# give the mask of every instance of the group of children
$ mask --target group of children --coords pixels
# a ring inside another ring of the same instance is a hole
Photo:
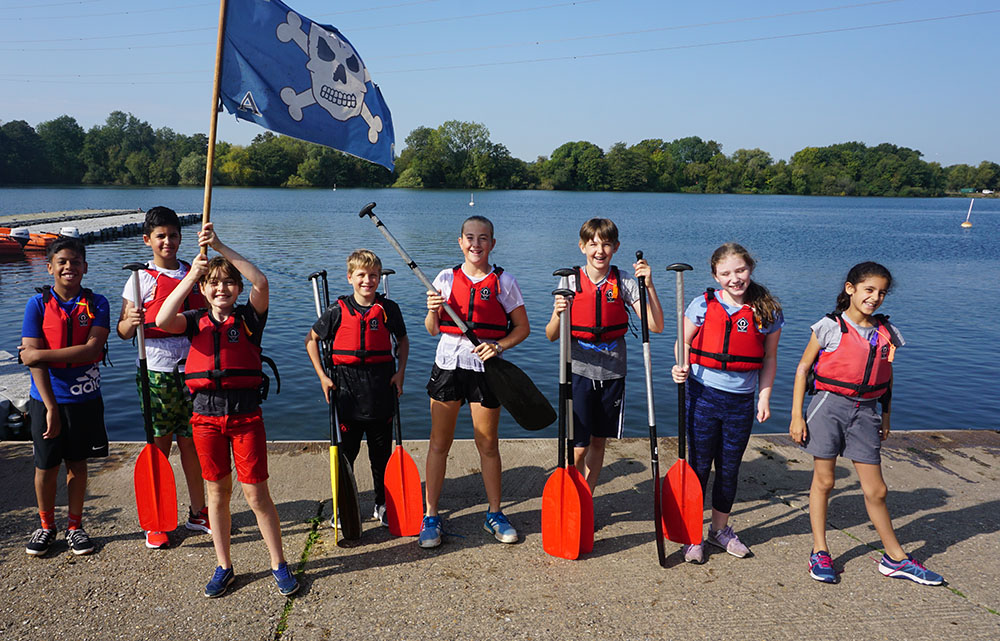
[[[203,594],[212,598],[223,594],[235,579],[230,550],[231,461],[269,552],[271,570],[281,595],[294,594],[299,584],[284,559],[278,514],[269,492],[265,433],[260,407],[265,379],[260,346],[268,309],[268,280],[259,269],[221,241],[209,222],[197,235],[202,252],[189,264],[177,259],[181,228],[174,211],[156,206],[147,212],[143,238],[154,254],[146,269],[136,272],[143,301],[134,301],[132,281],[126,283],[117,330],[120,339],[131,339],[141,327],[146,340],[154,444],[167,455],[176,438],[190,501],[186,528],[211,533],[218,564]],[[905,553],[896,539],[886,505],[879,450],[889,431],[892,359],[903,338],[886,317],[876,313],[893,281],[886,267],[864,262],[849,271],[834,312],[816,323],[796,373],[790,435],[815,458],[809,509],[814,541],[808,571],[816,581],[837,582],[825,536],[827,505],[838,455],[855,461],[869,515],[886,548],[878,569],[885,575],[936,586],[944,580]],[[683,547],[686,561],[703,563],[705,541],[739,558],[751,552],[729,525],[741,463],[754,422],[768,420],[783,316],[778,300],[751,277],[756,263],[742,246],[730,242],[714,251],[709,264],[718,286],[694,298],[684,314],[683,360],[670,371],[675,382],[685,384],[688,457],[705,491],[714,465],[710,526],[704,542]],[[474,215],[463,222],[458,242],[465,261],[438,274],[427,297],[424,325],[430,336],[440,336],[427,389],[430,400],[431,428],[425,471],[425,513],[417,544],[424,549],[440,546],[444,530],[438,507],[460,406],[468,402],[487,500],[483,529],[502,543],[517,543],[519,534],[501,510],[501,462],[498,434],[500,404],[484,376],[484,363],[525,340],[531,330],[517,279],[488,260],[496,244],[492,222]],[[84,246],[76,239],[60,238],[49,247],[47,267],[55,282],[27,302],[19,356],[31,370],[31,428],[34,445],[35,487],[41,523],[25,548],[30,555],[45,555],[56,537],[54,505],[59,465],[66,462],[69,503],[66,543],[75,555],[95,550],[82,525],[88,458],[108,455],[98,368],[110,329],[109,302],[81,285],[87,267]],[[366,435],[375,491],[373,517],[386,524],[383,474],[392,448],[392,422],[403,386],[410,345],[400,307],[377,292],[383,268],[375,253],[358,249],[347,260],[347,279],[354,291],[327,308],[306,335],[306,348],[326,400],[336,404],[343,450],[352,466]],[[629,309],[640,314],[638,278],[644,279],[648,294],[647,323],[653,333],[663,332],[664,318],[649,266],[642,258],[633,264],[634,278],[611,262],[620,245],[617,226],[609,219],[595,218],[582,224],[579,247],[587,263],[568,279],[573,298],[556,297],[545,335],[556,341],[562,313],[571,313],[575,462],[592,490],[597,486],[608,438],[622,436]],[[479,342],[475,345],[442,310],[446,302],[467,324]],[[165,532],[145,532],[145,546],[160,550],[171,544]],[[246,303],[238,304],[245,277],[252,286]],[[807,391],[815,395],[804,417],[803,404]],[[220,254],[209,261],[207,247]],[[319,344],[331,345],[324,357]]]

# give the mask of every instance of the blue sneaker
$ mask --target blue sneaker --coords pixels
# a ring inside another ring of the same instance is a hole
[[[928,569],[908,554],[903,561],[895,561],[885,553],[880,562],[878,568],[881,574],[891,578],[905,578],[923,585],[941,585],[944,581],[942,576]]]
[[[487,512],[483,527],[485,531],[493,535],[498,541],[509,544],[516,543],[518,539],[517,531],[510,523],[501,510],[497,512]]]
[[[818,581],[826,583],[836,583],[838,579],[832,564],[832,559],[827,551],[822,550],[811,554],[809,572],[811,577]]]
[[[223,569],[220,565],[215,570],[212,578],[206,586],[204,593],[205,597],[213,598],[222,596],[235,579],[234,568]]]
[[[293,574],[289,570],[286,562],[281,562],[276,570],[272,570],[272,574],[277,584],[278,590],[282,596],[289,596],[297,592],[300,586]]]
[[[442,541],[442,528],[440,516],[424,516],[418,540],[418,545],[422,548],[434,548],[440,546]]]

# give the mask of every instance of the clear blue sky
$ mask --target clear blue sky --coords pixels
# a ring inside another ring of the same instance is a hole
[[[337,26],[358,49],[393,113],[398,151],[411,129],[455,119],[482,123],[514,156],[531,161],[568,141],[588,140],[607,150],[615,142],[635,143],[646,138],[672,139],[692,135],[721,142],[725,153],[757,146],[784,160],[800,148],[856,140],[870,145],[887,142],[920,150],[926,160],[943,164],[1000,162],[1000,44],[1000,3],[983,0],[797,1],[793,0],[676,2],[644,0],[370,0],[366,3],[295,0],[286,3],[309,18]],[[68,113],[86,128],[102,123],[113,109],[129,112],[153,125],[188,134],[208,131],[218,2],[187,0],[0,0],[0,121],[23,119],[33,125]],[[219,139],[246,145],[262,128],[220,114]]]

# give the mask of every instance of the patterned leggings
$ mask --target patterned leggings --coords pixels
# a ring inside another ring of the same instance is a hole
[[[712,490],[712,508],[722,513],[730,514],[735,499],[740,465],[749,440],[753,424],[755,395],[731,393],[705,386],[690,377],[686,384],[686,403],[688,450],[688,460],[700,480],[703,493],[706,489],[713,462],[716,474]]]

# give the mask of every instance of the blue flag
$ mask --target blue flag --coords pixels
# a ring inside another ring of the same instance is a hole
[[[394,165],[394,133],[390,113],[377,86],[373,83],[361,58],[349,41],[334,27],[313,22],[297,13],[278,0],[229,0],[227,8],[220,94],[226,109],[238,118],[252,121],[269,130],[324,145],[379,164],[391,170]]]

